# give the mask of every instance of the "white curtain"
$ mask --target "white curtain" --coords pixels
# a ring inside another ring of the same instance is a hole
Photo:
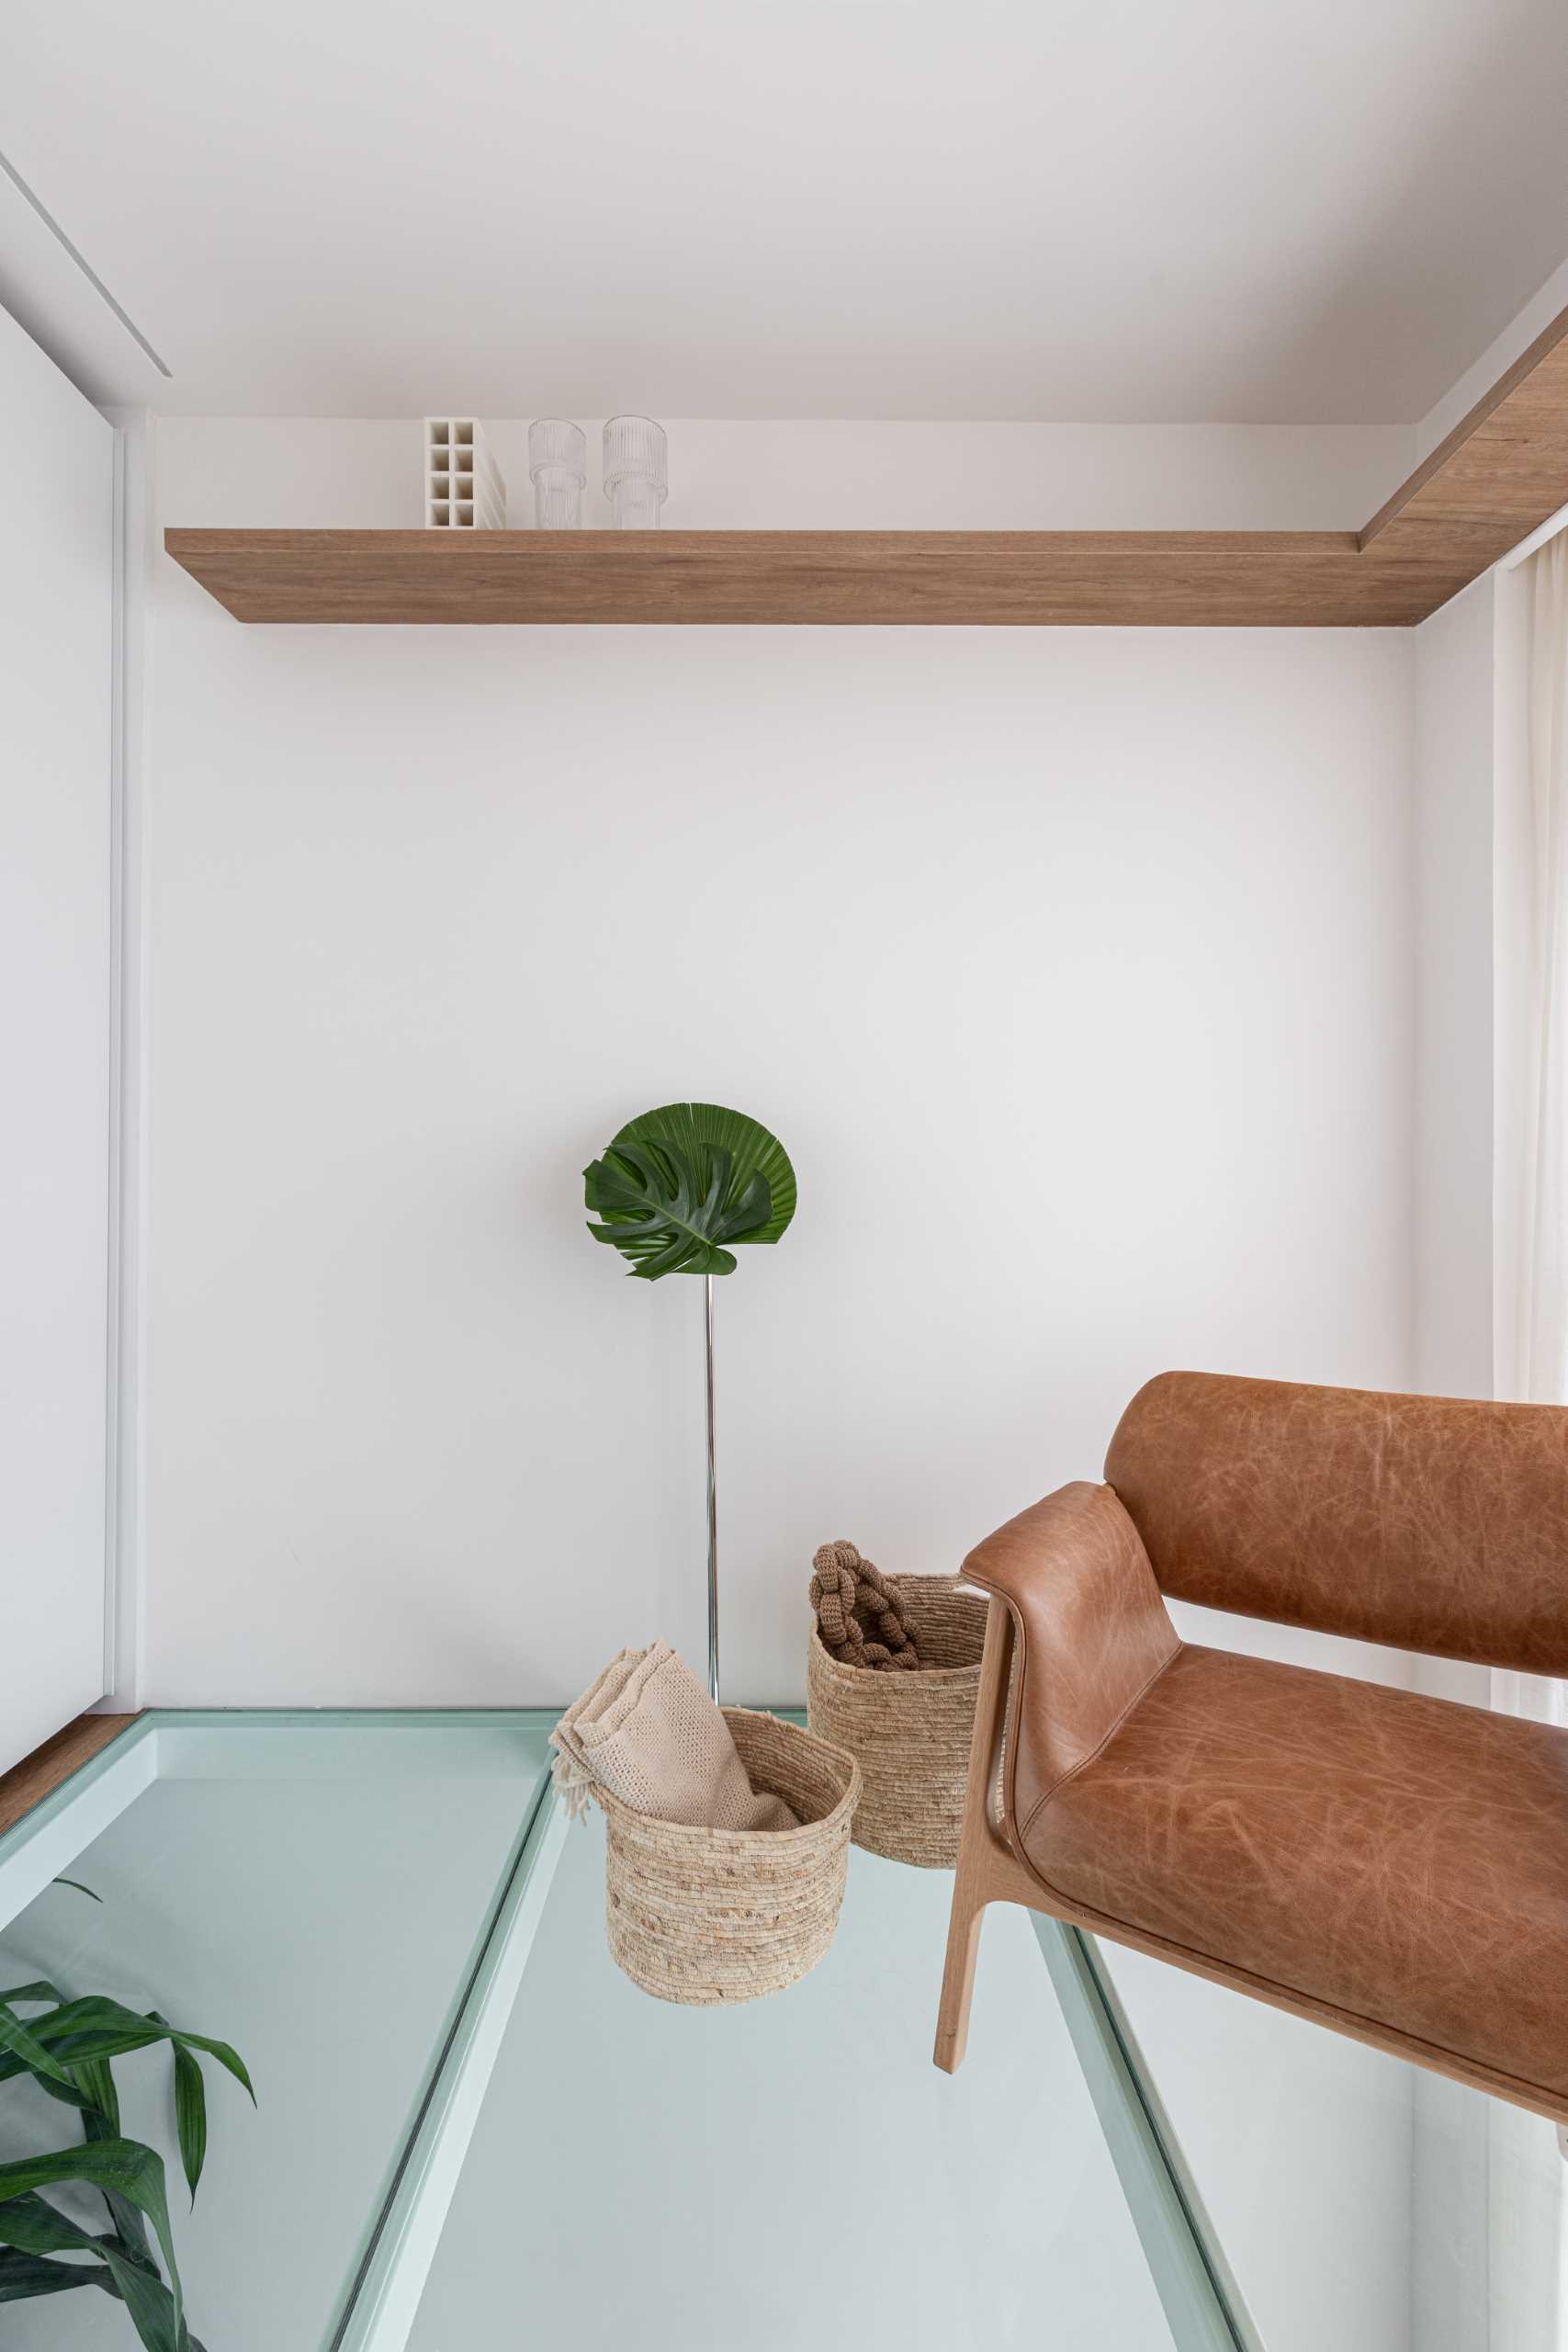
[[[1551,539],[1528,563],[1528,791],[1514,903],[1497,904],[1498,948],[1518,979],[1510,998],[1524,1015],[1516,1133],[1499,1135],[1497,1179],[1514,1196],[1501,1204],[1513,1219],[1517,1243],[1508,1298],[1499,1319],[1498,1392],[1526,1401],[1568,1404],[1568,533]],[[1548,2122],[1495,2100],[1488,2102],[1488,2352],[1568,2352],[1568,2175]],[[1492,1677],[1492,1703],[1507,1712],[1558,1724],[1568,1723],[1563,1682],[1497,1671]]]
[[[1528,904],[1498,910],[1499,924],[1522,926],[1522,936],[1510,944],[1521,970],[1526,1023],[1522,1130],[1516,1142],[1519,1265],[1513,1326],[1513,1363],[1501,1365],[1503,1393],[1526,1400],[1568,1402],[1568,533],[1554,537],[1529,561],[1529,697],[1528,838],[1523,877]]]

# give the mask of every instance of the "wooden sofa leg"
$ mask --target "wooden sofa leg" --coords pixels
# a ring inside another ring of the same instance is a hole
[[[989,1610],[953,1892],[934,2053],[935,2065],[953,2074],[964,2059],[983,1914],[987,1901],[992,1834],[987,1815],[989,1774],[1006,1702],[1011,1630],[1007,1604],[993,1597]]]

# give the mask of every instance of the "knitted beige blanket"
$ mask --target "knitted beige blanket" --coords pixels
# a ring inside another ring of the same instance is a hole
[[[701,1683],[669,1645],[660,1641],[646,1649],[624,1649],[563,1715],[549,1737],[556,1752],[551,1773],[570,1816],[577,1816],[596,1785],[635,1811],[671,1822],[733,1830],[784,1830],[798,1826],[797,1818],[779,1796],[754,1793],[725,1719]]]

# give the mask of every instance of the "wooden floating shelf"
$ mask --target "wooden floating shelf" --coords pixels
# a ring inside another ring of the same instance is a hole
[[[817,532],[245,531],[170,529],[167,551],[240,621],[301,624],[1371,627],[1406,626],[1426,616],[1472,576],[1461,561],[1433,553],[1360,551],[1354,533]]]
[[[585,532],[169,529],[167,551],[241,621],[277,623],[518,625],[1404,627],[1424,619],[1568,502],[1568,311],[1564,311],[1359,533],[837,531]]]

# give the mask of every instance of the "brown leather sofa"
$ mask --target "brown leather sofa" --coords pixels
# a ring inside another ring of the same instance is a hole
[[[1568,1409],[1374,1393],[1175,1373],[1150,1382],[1129,1405],[1111,1442],[1104,1485],[1069,1485],[999,1529],[970,1555],[963,1573],[992,1596],[935,2058],[951,2072],[962,2059],[981,1917],[988,1901],[1019,1901],[1565,2122],[1568,2119],[1568,1731],[1376,1684],[1181,1642],[1161,1596],[1493,1667],[1568,1676]]]

